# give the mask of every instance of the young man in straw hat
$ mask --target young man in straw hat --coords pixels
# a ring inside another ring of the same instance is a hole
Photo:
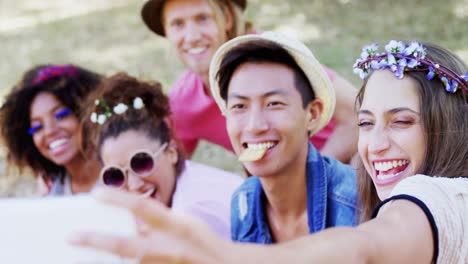
[[[266,32],[260,35],[247,35],[231,40],[220,47],[214,56],[210,68],[210,83],[212,95],[226,118],[227,122],[227,129],[233,148],[247,170],[256,176],[248,178],[233,196],[231,207],[231,223],[232,239],[236,241],[263,243],[270,243],[286,241],[333,226],[356,225],[357,187],[355,172],[352,168],[333,159],[323,157],[308,140],[309,136],[323,128],[332,117],[335,105],[335,92],[326,73],[310,51],[300,42],[277,33]]]
[[[302,43],[270,32],[259,35],[252,35],[235,38],[221,47],[214,56],[210,72],[211,91],[222,112],[226,114],[228,131],[235,150],[247,169],[260,177],[250,177],[236,192],[232,201],[232,235],[234,240],[266,244],[291,240],[300,237],[307,239],[307,235],[333,226],[354,225],[357,218],[357,197],[355,172],[348,166],[321,156],[308,140],[308,135],[314,133],[327,123],[333,112],[335,96],[329,80],[322,68],[312,54]],[[233,245],[216,237],[208,228],[195,220],[171,213],[160,204],[123,192],[112,190],[102,190],[97,194],[100,200],[129,209],[153,228],[147,232],[126,238],[103,234],[89,233],[80,234],[72,240],[73,244],[101,249],[123,256],[137,258],[143,263],[224,263],[229,260],[233,263],[245,262],[264,263],[260,259],[267,257],[269,250],[258,245],[240,244]],[[282,259],[294,258],[299,251],[294,248],[307,249],[307,240],[302,239],[282,246]],[[320,243],[313,244],[320,250]]]
[[[195,149],[200,139],[219,145],[230,151],[233,151],[225,126],[225,121],[211,95],[208,79],[209,64],[216,49],[225,42],[235,37],[246,34],[251,30],[244,17],[243,12],[247,5],[247,0],[149,0],[144,4],[141,14],[144,22],[150,30],[160,36],[167,38],[183,63],[186,65],[187,69],[174,84],[169,94],[174,121],[178,137],[183,144],[187,153],[191,155]],[[331,156],[346,162],[354,155],[357,136],[354,118],[348,115],[353,111],[356,89],[348,82],[334,72],[325,68],[337,93],[337,110],[331,122],[311,138],[311,142],[325,155]]]

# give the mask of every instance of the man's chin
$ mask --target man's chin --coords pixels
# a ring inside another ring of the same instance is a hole
[[[200,62],[201,61],[190,61],[187,63],[185,63],[185,66],[191,71],[196,74],[201,76],[206,75],[208,76],[209,72],[209,62],[208,64]]]
[[[244,169],[251,175],[260,177],[261,178],[269,178],[271,174],[273,176],[276,169],[277,168],[269,168],[268,166],[262,165],[256,166],[252,164],[246,164],[245,166],[244,164]]]

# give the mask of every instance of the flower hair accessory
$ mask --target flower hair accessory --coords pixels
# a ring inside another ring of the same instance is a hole
[[[353,72],[359,75],[361,79],[365,79],[372,70],[387,69],[394,73],[398,79],[402,79],[405,71],[427,71],[426,80],[431,80],[437,76],[445,86],[445,90],[450,93],[455,93],[460,87],[468,93],[468,72],[460,76],[450,69],[442,65],[435,63],[426,56],[426,51],[423,45],[417,42],[412,42],[408,45],[401,41],[391,40],[385,47],[385,52],[379,53],[377,43],[363,47],[361,55],[356,61],[353,67]]]
[[[104,112],[100,114],[96,113],[98,112],[93,112],[90,117],[91,122],[96,123],[100,124],[98,125],[103,125],[109,117],[111,117],[113,113],[120,115],[124,113],[128,110],[129,106],[123,103],[119,103],[111,109],[104,100],[98,99],[95,100],[95,105],[97,106],[101,106],[101,108],[104,109]],[[132,105],[134,109],[139,110],[143,108],[144,106],[143,100],[139,97],[135,97]]]
[[[69,64],[65,65],[55,65],[43,68],[38,72],[36,77],[33,82],[33,84],[39,84],[46,81],[56,77],[65,76],[71,76],[75,77],[79,74],[78,73],[76,69],[73,65]]]

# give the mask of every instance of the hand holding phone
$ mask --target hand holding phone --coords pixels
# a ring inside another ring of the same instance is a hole
[[[104,252],[100,252],[93,249],[76,247],[66,242],[73,234],[81,231],[107,233],[115,235],[131,236],[136,234],[136,223],[134,217],[126,210],[101,203],[90,196],[84,195],[52,198],[0,199],[0,263],[41,263],[56,264],[74,263],[87,264],[136,263],[132,260],[126,259]]]

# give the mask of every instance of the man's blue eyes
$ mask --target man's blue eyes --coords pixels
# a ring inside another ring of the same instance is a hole
[[[55,113],[54,117],[57,121],[58,120],[62,119],[72,114],[73,113],[71,109],[65,108]],[[38,124],[33,126],[28,129],[28,134],[32,135],[44,127],[43,126],[42,124]]]

